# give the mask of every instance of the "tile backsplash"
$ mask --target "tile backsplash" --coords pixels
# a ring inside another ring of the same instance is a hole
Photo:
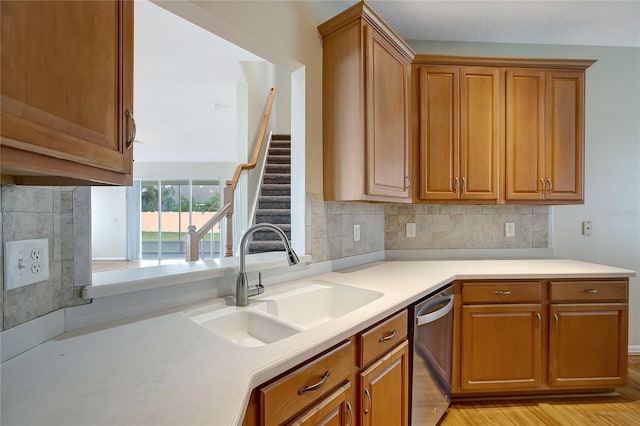
[[[91,226],[90,215],[91,195],[89,187],[34,187],[2,185],[0,198],[1,242],[40,238],[47,238],[49,242],[49,264],[50,276],[49,280],[6,291],[4,291],[4,276],[0,272],[0,281],[3,290],[0,297],[0,314],[1,330],[5,330],[61,308],[87,302],[79,297],[80,287],[91,282]],[[4,259],[0,256],[0,269]]]
[[[460,205],[386,205],[385,210],[385,250],[410,249],[487,249],[510,248],[549,248],[549,206],[496,206]],[[410,239],[406,236],[406,223],[416,223],[416,236]],[[505,225],[508,221],[515,224],[515,236],[505,237]]]

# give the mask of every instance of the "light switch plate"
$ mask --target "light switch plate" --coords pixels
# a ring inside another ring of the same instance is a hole
[[[416,223],[407,223],[406,226],[406,237],[409,238],[415,238],[416,236]]]
[[[15,289],[30,284],[50,279],[49,278],[48,238],[43,239],[36,239],[16,241],[9,241],[4,243],[4,280],[5,290]]]
[[[592,222],[590,221],[583,221],[582,224],[582,234],[586,236],[590,236],[592,233]]]
[[[358,224],[354,224],[354,242],[356,242],[360,241],[360,225]]]

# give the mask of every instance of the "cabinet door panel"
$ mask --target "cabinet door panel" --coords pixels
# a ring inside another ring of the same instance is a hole
[[[499,69],[479,68],[463,68],[461,72],[460,153],[461,175],[464,179],[461,195],[462,199],[498,199],[498,176],[500,151],[499,147],[500,133],[500,116],[501,108],[500,73]]]
[[[525,305],[468,305],[462,307],[461,378],[461,389],[467,391],[528,389],[537,388],[540,384],[541,346],[541,306],[537,304]]]
[[[116,1],[76,2],[42,2],[2,1],[2,144],[8,148],[51,158],[52,165],[57,162],[66,170],[58,170],[61,176],[85,178],[86,172],[74,172],[72,163],[59,163],[64,160],[119,173],[130,174],[132,170],[132,151],[125,146],[126,130],[125,109],[132,111],[132,2]],[[10,164],[11,168],[20,169],[20,164]],[[24,164],[23,169],[30,170],[30,165]],[[55,174],[55,169],[44,172]]]
[[[408,341],[403,343],[360,374],[360,414],[361,424],[369,426],[408,425],[409,385],[409,378],[408,374],[409,366]]]
[[[351,383],[347,383],[315,405],[297,418],[287,424],[294,426],[314,426],[318,425],[327,426],[338,426],[353,425],[353,411],[351,406],[347,399],[347,391],[349,390]]]
[[[408,198],[408,144],[409,138],[408,125],[409,91],[408,80],[410,71],[408,62],[380,35],[367,26],[367,38],[369,43],[368,56],[366,101],[367,105],[367,191],[368,195],[404,198]]]
[[[426,66],[419,69],[420,100],[420,199],[458,199],[458,188],[455,184],[461,185],[459,174],[459,69],[455,67],[434,67]]]
[[[589,387],[593,388],[623,385],[626,383],[627,369],[627,324],[628,308],[627,304],[595,304],[563,305],[551,305],[550,310],[551,319],[549,339],[549,381],[552,386],[561,387]]]
[[[511,69],[506,71],[506,143],[505,174],[506,192],[504,197],[508,200],[544,200],[544,194],[541,179],[545,179],[544,173],[545,101],[545,72],[532,70],[515,70]]]
[[[547,73],[547,112],[546,165],[547,191],[546,198],[552,200],[581,200],[583,196],[583,131],[584,73],[554,71]]]

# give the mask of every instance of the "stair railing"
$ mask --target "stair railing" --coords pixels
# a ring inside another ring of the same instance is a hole
[[[206,222],[198,231],[195,225],[188,226],[186,256],[186,262],[196,261],[199,260],[199,243],[204,236],[219,222],[226,217],[225,257],[233,256],[233,225],[234,201],[235,190],[241,175],[243,171],[251,170],[255,168],[259,157],[276,93],[276,87],[270,89],[269,96],[254,148],[252,157],[250,162],[238,164],[231,180],[227,180],[223,195],[224,204],[213,217]]]

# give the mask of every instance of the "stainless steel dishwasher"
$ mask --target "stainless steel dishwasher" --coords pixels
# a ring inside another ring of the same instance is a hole
[[[411,400],[412,401],[411,424],[423,426],[436,425],[445,413],[450,404],[451,388],[453,315],[454,298],[452,284],[410,306],[409,315],[413,320],[409,335],[413,342],[413,350],[411,355],[412,375]]]

